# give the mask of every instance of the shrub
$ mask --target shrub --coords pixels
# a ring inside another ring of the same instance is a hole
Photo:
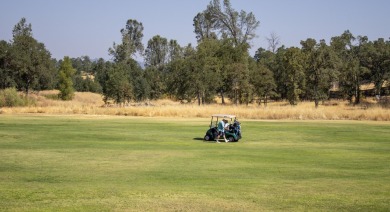
[[[0,90],[0,107],[11,107],[20,106],[24,106],[28,105],[28,101],[26,98],[22,97],[18,93],[15,88],[6,88],[8,89]]]

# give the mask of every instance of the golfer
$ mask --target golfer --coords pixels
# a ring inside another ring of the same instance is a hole
[[[217,143],[221,143],[217,140],[219,140],[220,136],[224,136],[223,137],[225,141],[225,142],[229,142],[228,141],[225,136],[225,124],[229,122],[225,119],[222,119],[218,124],[218,135],[216,141]]]

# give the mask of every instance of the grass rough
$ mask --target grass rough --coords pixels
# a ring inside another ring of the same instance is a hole
[[[165,118],[86,116],[0,115],[0,211],[192,211],[387,211],[390,207],[390,142],[389,138],[390,124],[386,122],[321,121],[264,121],[242,120],[244,137],[240,142],[218,144],[201,140],[210,120],[202,118]]]

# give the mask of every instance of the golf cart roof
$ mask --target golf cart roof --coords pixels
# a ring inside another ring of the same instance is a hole
[[[216,117],[229,118],[235,118],[236,116],[235,115],[223,114],[213,114],[212,117]]]

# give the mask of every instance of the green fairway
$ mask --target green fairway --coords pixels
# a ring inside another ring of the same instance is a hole
[[[388,211],[390,207],[390,123],[381,122],[333,121],[242,121],[243,139],[238,142],[218,144],[202,140],[209,123],[209,119],[138,118],[134,117],[58,116],[0,115],[0,211],[192,211]]]

